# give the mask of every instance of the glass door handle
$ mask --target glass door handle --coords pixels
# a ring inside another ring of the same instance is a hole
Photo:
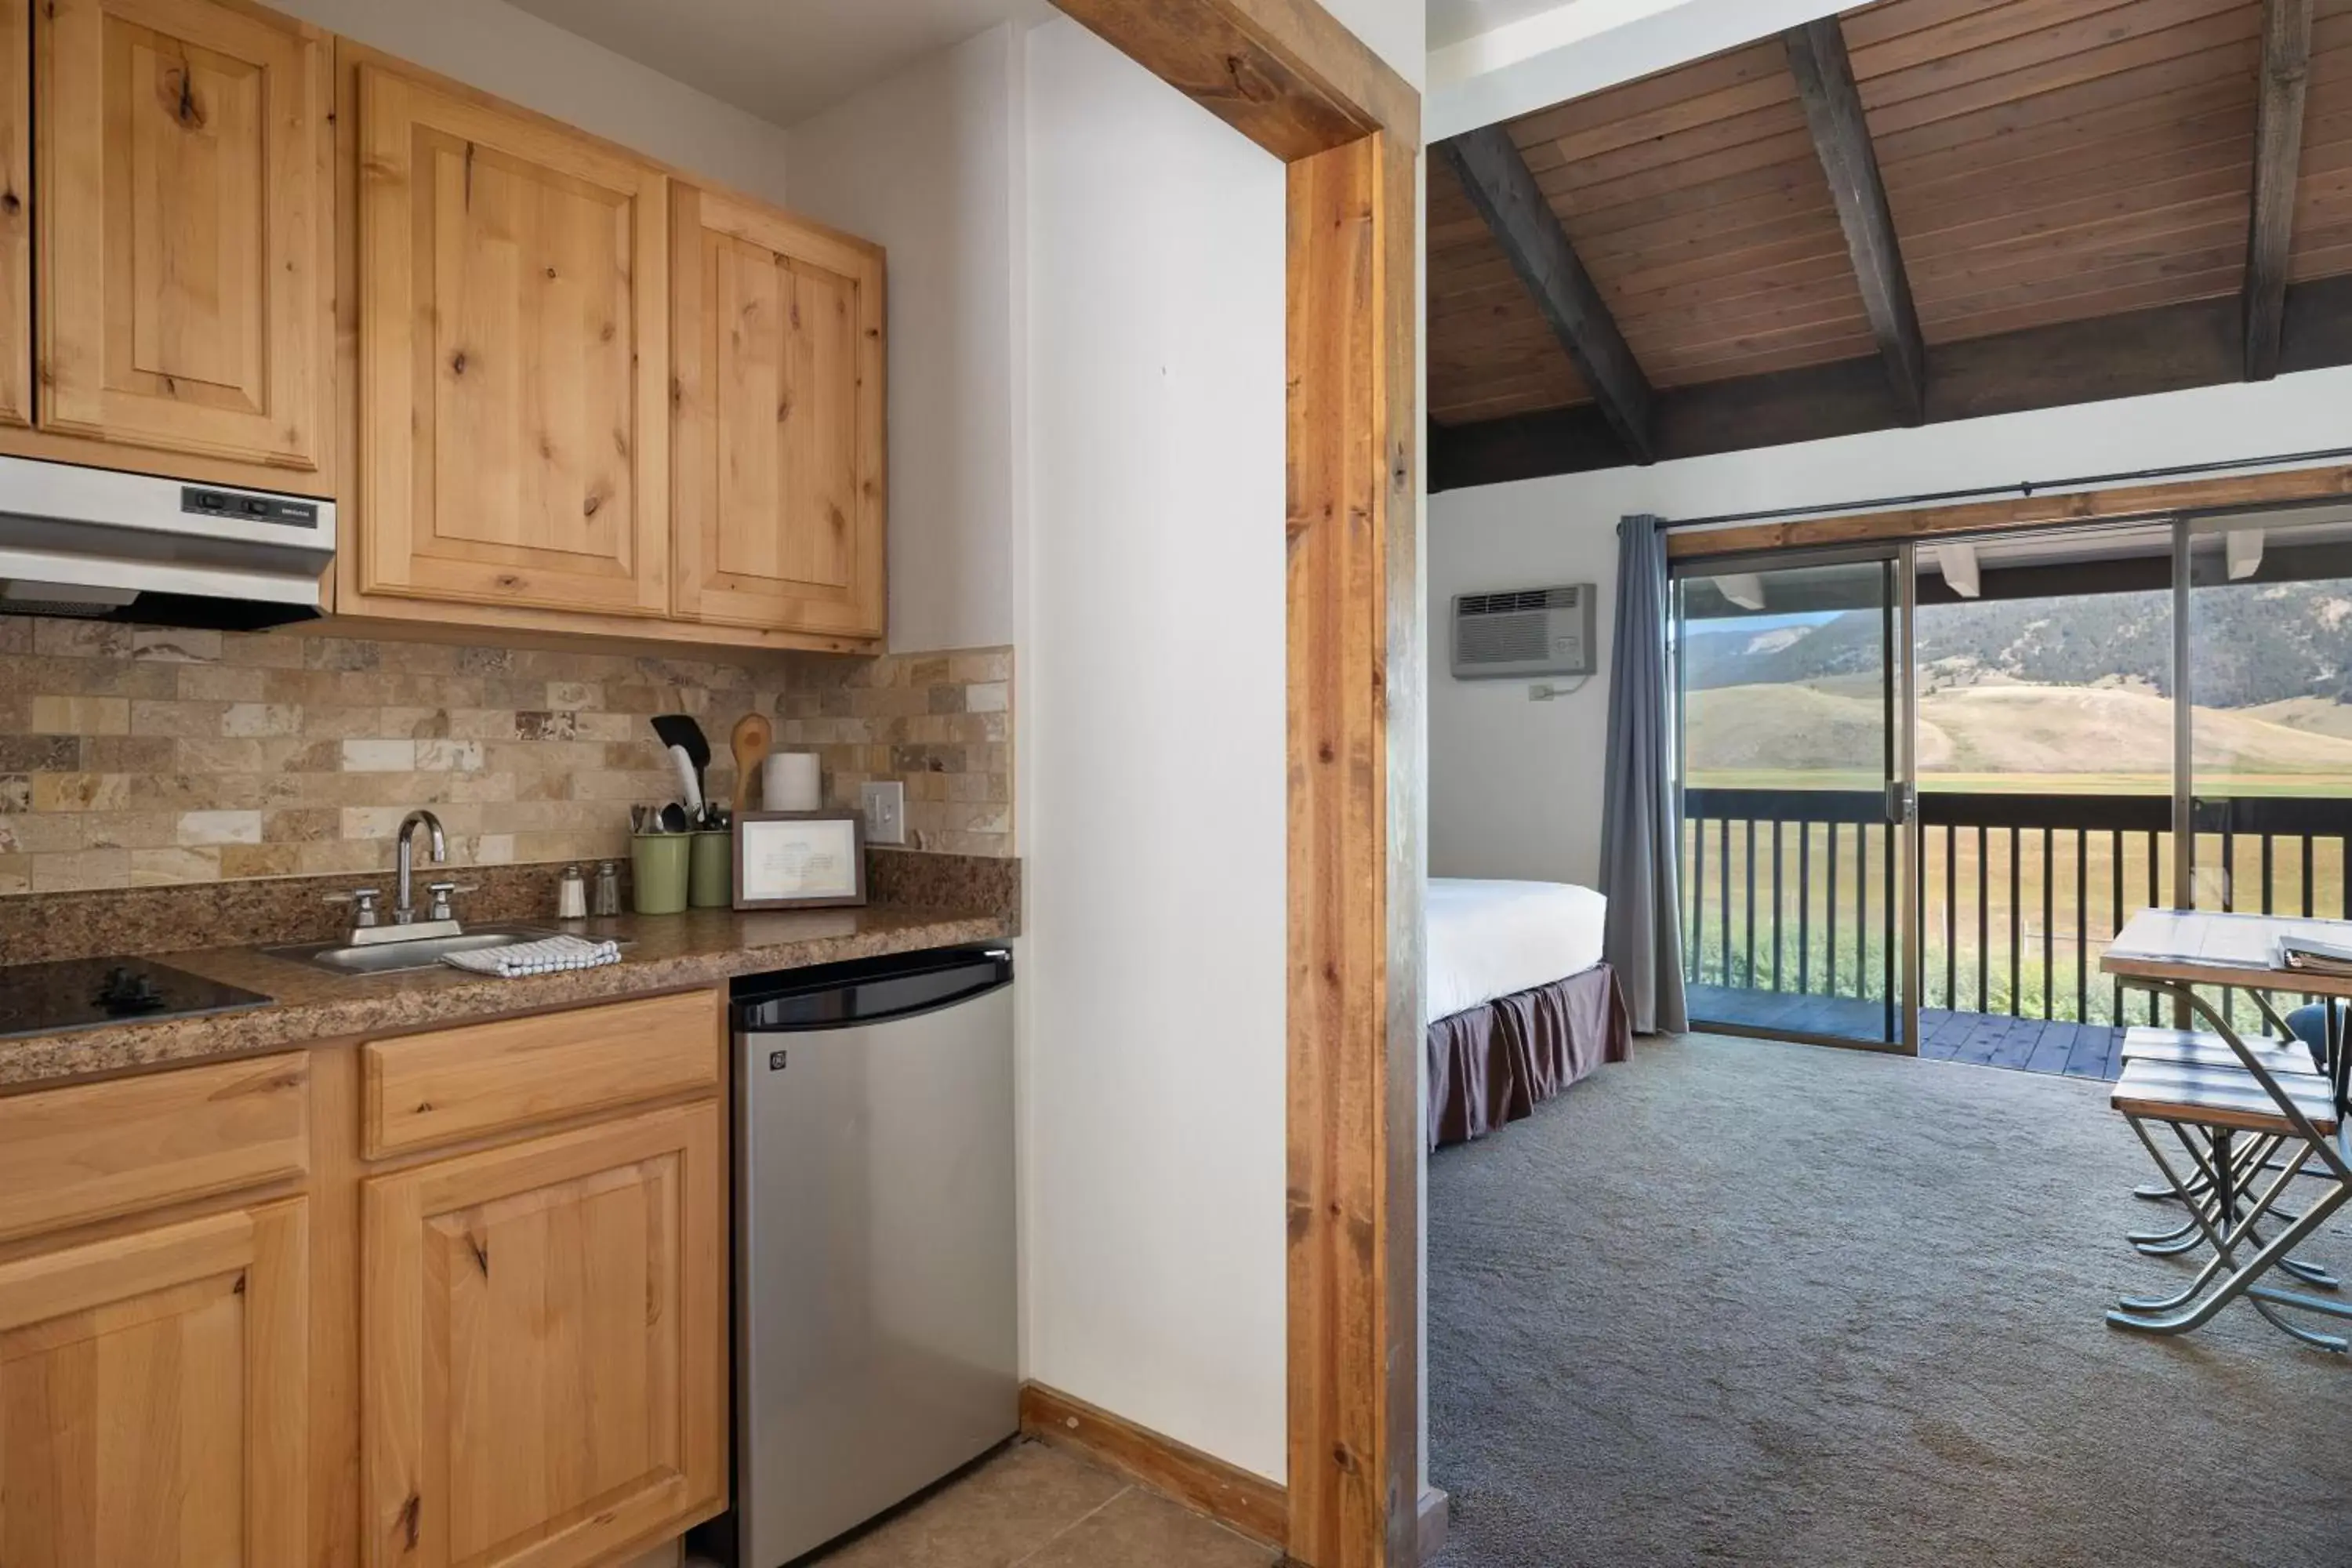
[[[1916,810],[1916,787],[1909,783],[1891,782],[1885,786],[1885,820],[1892,824],[1905,824],[1911,820]]]

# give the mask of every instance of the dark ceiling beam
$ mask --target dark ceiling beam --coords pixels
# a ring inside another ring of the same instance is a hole
[[[1866,312],[1903,424],[1918,425],[1927,419],[1927,354],[1872,140],[1839,20],[1832,15],[1786,31],[1782,40],[1816,151],[1836,205]]]
[[[1622,332],[1514,142],[1501,126],[1488,126],[1439,142],[1433,150],[1448,163],[1584,381],[1601,416],[1635,461],[1653,461],[1653,390]]]
[[[2240,301],[2225,297],[1939,345],[1927,382],[1927,417],[1929,424],[2236,383],[2243,372]],[[1658,395],[1654,415],[1656,457],[1664,461],[1896,428],[1885,392],[1883,362],[1872,355],[1811,367],[1667,390]],[[1432,491],[1623,466],[1605,423],[1589,405],[1430,428],[1428,473]],[[2352,364],[2352,275],[2296,284],[2285,291],[2283,372]]]
[[[2247,264],[2243,286],[2244,378],[2263,382],[2275,377],[2281,366],[2293,224],[2304,130],[2312,19],[2311,0],[2266,0]]]

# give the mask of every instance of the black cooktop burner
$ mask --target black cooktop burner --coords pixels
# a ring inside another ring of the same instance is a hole
[[[267,1005],[271,998],[137,957],[90,959],[0,966],[0,1037],[42,1034],[126,1022],[212,1014]]]

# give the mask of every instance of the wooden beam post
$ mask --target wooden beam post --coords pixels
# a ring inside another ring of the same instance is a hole
[[[1570,357],[1612,429],[1639,463],[1653,461],[1652,388],[1612,314],[1511,138],[1502,126],[1488,126],[1440,142],[1433,150],[1451,167],[1562,346]]]
[[[1413,1568],[1419,1544],[1419,1239],[1423,732],[1418,705],[1425,607],[1418,576],[1418,95],[1313,0],[1055,0],[1059,7],[1286,163],[1287,912],[1287,1554],[1306,1568]]]
[[[2311,0],[2266,0],[2247,262],[2243,285],[2244,376],[2249,382],[2273,379],[2280,371],[2294,216],[2304,130],[2312,19]]]
[[[1870,132],[1838,17],[1832,15],[1786,31],[1782,39],[1815,147],[1837,207],[1859,289],[1903,425],[1918,426],[1927,418],[1927,358],[1923,337]]]

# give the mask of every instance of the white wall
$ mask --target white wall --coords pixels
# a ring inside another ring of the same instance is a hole
[[[495,0],[270,0],[275,8],[698,174],[780,203],[785,197],[786,138],[781,129],[514,7]]]
[[[897,652],[1005,645],[1013,641],[1016,420],[1023,363],[1020,258],[1022,149],[1021,29],[1010,23],[933,55],[790,132],[793,208],[884,245],[888,254],[889,645]]]
[[[1442,876],[1519,876],[1591,882],[1597,879],[1609,666],[1579,695],[1545,704],[1528,701],[1526,682],[1455,682],[1446,669],[1449,599],[1457,593],[1577,581],[1600,584],[1600,645],[1610,647],[1617,519],[1643,511],[1683,520],[1784,507],[1828,507],[1904,495],[2340,447],[2352,443],[2352,368],[2290,375],[2262,385],[2229,385],[1633,468],[1443,492],[1431,499],[1428,538],[1431,630],[1431,872]]]
[[[1025,1072],[1027,1374],[1275,1479],[1285,1474],[1284,175],[1279,163],[1071,22],[1056,20],[1028,35],[1032,602],[1021,651],[1022,832],[1028,882]]]

